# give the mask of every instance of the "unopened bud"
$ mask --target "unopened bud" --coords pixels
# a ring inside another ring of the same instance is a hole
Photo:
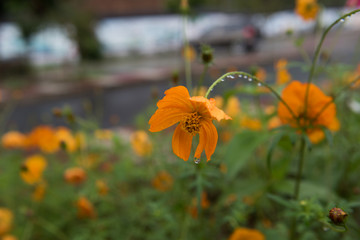
[[[211,47],[206,45],[203,45],[201,49],[201,57],[203,64],[207,65],[212,63],[213,59],[213,51]]]
[[[52,111],[54,116],[60,118],[62,117],[62,110],[59,108],[54,108]]]
[[[337,225],[345,223],[346,217],[347,219],[348,214],[340,208],[332,208],[329,212],[329,217],[333,223]]]

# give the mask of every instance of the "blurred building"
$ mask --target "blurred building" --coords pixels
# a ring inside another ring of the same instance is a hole
[[[136,15],[155,14],[166,13],[166,8],[167,0],[87,0],[88,6],[94,13],[100,17],[105,17],[131,15]]]

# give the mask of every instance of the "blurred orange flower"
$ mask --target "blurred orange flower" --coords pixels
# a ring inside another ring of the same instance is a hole
[[[252,130],[256,131],[261,130],[262,126],[262,124],[260,120],[255,118],[251,118],[247,116],[243,116],[240,120],[240,126],[243,128]]]
[[[325,127],[333,131],[337,131],[340,127],[336,116],[336,107],[332,100],[332,98],[325,95],[318,87],[312,84],[309,87],[307,108],[305,113],[305,102],[307,83],[302,83],[298,81],[293,81],[283,90],[282,95],[283,100],[285,101],[293,112],[296,118],[292,115],[282,102],[279,102],[278,109],[278,116],[283,124],[288,124],[292,127],[304,130],[312,142],[316,143],[325,137],[321,127]],[[328,104],[328,105],[324,110],[323,107]]]
[[[189,209],[189,211],[192,217],[193,217],[195,220],[198,216],[197,199],[195,198],[192,199],[192,204]],[[200,205],[202,209],[205,209],[209,208],[210,204],[210,201],[208,199],[207,194],[206,192],[202,192],[201,197],[201,201]]]
[[[96,217],[96,213],[92,203],[85,197],[81,197],[77,200],[76,204],[78,212],[78,217],[81,218],[94,218]]]
[[[177,86],[165,91],[165,97],[157,103],[158,108],[149,121],[151,132],[157,132],[169,127],[179,122],[175,130],[172,140],[172,145],[173,151],[177,156],[186,161],[187,161],[190,155],[193,137],[197,134],[200,136],[199,143],[195,152],[195,158],[200,158],[204,148],[208,162],[215,150],[218,138],[217,131],[211,120],[232,119],[221,110],[215,106],[215,99],[207,99],[201,96],[190,97],[188,90],[182,86]]]
[[[7,234],[8,235],[4,235],[1,239],[2,240],[17,240],[18,238],[13,235]]]
[[[305,20],[307,21],[310,20],[314,20],[316,17],[319,11],[319,5],[317,4],[317,0],[296,0],[296,5],[295,10],[296,14],[297,14]]]
[[[35,189],[32,195],[32,199],[37,202],[41,201],[44,197],[46,191],[47,185],[45,182],[40,182],[40,183],[36,185]]]
[[[105,181],[100,179],[101,180],[97,180],[96,182],[96,186],[99,194],[100,195],[104,196],[108,194],[109,188],[106,183]]]
[[[64,178],[66,181],[67,182],[71,184],[80,184],[85,181],[87,176],[85,170],[79,167],[74,167],[66,170],[64,174]]]
[[[171,175],[168,172],[164,171],[160,171],[152,181],[152,186],[159,191],[164,192],[165,192],[171,189],[173,185],[173,179]]]
[[[24,147],[25,143],[26,137],[25,135],[19,132],[15,131],[10,131],[8,132],[2,136],[2,146],[9,149],[12,148],[20,148]]]
[[[291,76],[286,67],[287,67],[287,60],[285,59],[280,59],[276,62],[275,66],[276,72],[276,84],[278,84],[280,85],[288,82],[291,81]]]
[[[229,240],[265,240],[265,236],[259,231],[255,229],[241,228],[236,228],[235,230],[229,238]]]
[[[60,145],[58,144],[60,143],[57,137],[56,137],[54,129],[49,126],[44,125],[36,127],[32,130],[28,136],[27,143],[28,147],[39,147],[40,150],[46,153],[53,153],[57,151],[58,151]]]
[[[9,209],[5,208],[0,208],[0,236],[5,234],[7,233],[11,230],[13,222],[13,214]]]
[[[32,155],[25,160],[21,167],[20,177],[27,183],[30,184],[34,184],[40,182],[42,179],[43,172],[46,168],[47,164],[46,160],[40,155]]]
[[[148,136],[145,131],[140,130],[135,132],[131,135],[131,141],[132,147],[135,153],[138,155],[143,157],[144,156],[150,155],[152,151],[152,144]]]
[[[237,117],[240,113],[241,112],[241,108],[239,100],[236,96],[232,96],[228,99],[225,110],[230,117],[233,118]]]
[[[259,79],[259,80],[264,82],[266,80],[267,74],[266,70],[264,68],[258,67],[260,68],[257,68],[255,73],[255,77]]]
[[[182,54],[185,59],[189,61],[194,61],[196,58],[196,51],[192,46],[188,45],[189,46],[185,46],[182,51]]]
[[[75,151],[77,148],[77,143],[75,137],[74,137],[69,129],[65,127],[58,127],[56,130],[55,135],[59,142],[59,144],[63,144],[63,147],[64,145],[66,151],[70,152],[70,153]]]
[[[282,124],[282,123],[279,117],[277,116],[275,116],[271,118],[268,122],[268,128],[269,130],[274,129],[281,126]]]

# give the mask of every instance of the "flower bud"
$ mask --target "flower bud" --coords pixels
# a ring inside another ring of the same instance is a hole
[[[337,225],[345,223],[346,217],[347,219],[348,214],[345,212],[340,208],[332,208],[329,212],[329,217],[333,223]]]
[[[203,45],[201,49],[201,57],[203,64],[207,65],[212,63],[213,59],[213,52],[212,48],[206,45]]]

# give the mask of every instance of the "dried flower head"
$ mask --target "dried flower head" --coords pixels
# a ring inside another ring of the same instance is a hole
[[[332,208],[329,212],[329,217],[333,223],[337,225],[345,223],[346,219],[348,215],[347,213],[340,208]]]

